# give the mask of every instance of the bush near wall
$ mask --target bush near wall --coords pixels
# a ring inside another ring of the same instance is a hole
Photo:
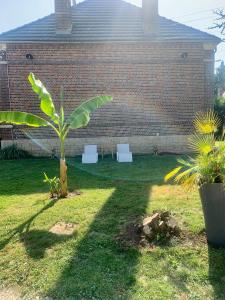
[[[19,148],[18,147],[16,144],[12,144],[12,145],[6,147],[0,150],[0,159],[3,160],[16,160],[20,159],[29,158],[33,156],[28,152]]]

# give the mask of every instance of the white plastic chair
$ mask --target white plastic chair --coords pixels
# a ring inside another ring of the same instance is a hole
[[[85,145],[84,149],[84,153],[82,155],[82,162],[83,164],[96,163],[98,162],[98,156],[97,149],[97,145]]]
[[[120,162],[133,162],[133,159],[132,152],[130,152],[129,148],[129,144],[118,144],[117,147],[117,161]]]

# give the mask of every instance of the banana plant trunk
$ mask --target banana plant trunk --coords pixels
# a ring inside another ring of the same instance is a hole
[[[67,197],[68,193],[68,189],[67,174],[67,167],[65,157],[65,153],[64,140],[61,140],[60,145],[61,154],[60,159],[60,174],[61,192],[61,197],[63,198]]]

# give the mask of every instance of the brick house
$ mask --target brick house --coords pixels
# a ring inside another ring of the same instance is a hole
[[[63,84],[65,91],[65,106],[67,113],[82,101],[99,94],[111,94],[115,101],[94,113],[88,127],[71,133],[67,142],[68,154],[80,153],[84,144],[94,143],[110,149],[110,145],[125,142],[130,143],[133,151],[138,153],[151,152],[154,146],[163,151],[181,152],[186,150],[187,136],[192,132],[192,120],[197,111],[208,109],[212,106],[214,62],[214,54],[220,39],[216,37],[167,19],[158,15],[158,0],[142,0],[142,9],[121,0],[86,0],[76,5],[75,1],[67,0],[55,0],[55,13],[32,23],[0,35],[0,110],[15,110],[39,113],[39,102],[27,82],[27,75],[32,71],[44,82],[54,98],[58,99],[60,87]],[[26,129],[0,127],[0,137],[3,145],[9,144],[13,135],[21,146],[38,154],[43,154],[43,149],[32,143],[27,137]],[[49,149],[58,148],[53,132],[41,129],[29,130],[29,134]]]

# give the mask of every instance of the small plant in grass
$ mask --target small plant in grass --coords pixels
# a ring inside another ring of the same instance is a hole
[[[52,98],[50,94],[40,80],[36,79],[33,73],[30,73],[28,79],[31,85],[34,92],[39,96],[40,102],[40,110],[49,118],[43,118],[36,115],[24,112],[6,111],[0,112],[0,123],[6,123],[18,125],[25,125],[33,127],[51,127],[54,131],[59,139],[60,145],[60,169],[61,195],[62,199],[68,195],[67,172],[67,168],[65,154],[65,139],[67,138],[68,134],[71,129],[76,129],[87,126],[90,120],[90,114],[94,111],[113,99],[111,96],[98,96],[83,103],[76,108],[75,108],[67,119],[64,114],[63,98],[64,100],[63,91],[61,91],[60,100],[61,98],[61,106],[59,112],[57,112]]]
[[[157,156],[159,153],[159,149],[157,145],[154,145],[153,148],[153,154]]]
[[[43,182],[48,184],[49,188],[49,190],[51,198],[59,198],[61,193],[61,188],[60,179],[57,177],[49,178],[45,172],[44,174],[44,180]]]

